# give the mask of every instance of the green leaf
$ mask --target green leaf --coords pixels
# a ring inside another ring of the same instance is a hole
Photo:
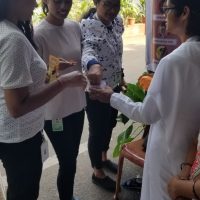
[[[119,156],[119,155],[121,151],[122,146],[127,143],[133,140],[133,136],[132,138],[131,134],[133,130],[133,124],[131,124],[126,130],[119,134],[118,138],[117,139],[117,144],[114,149],[113,153],[113,157],[115,157]]]
[[[113,157],[118,157],[121,151],[122,146],[127,143],[130,142],[142,132],[142,130],[138,132],[138,127],[134,127],[134,132],[133,130],[133,124],[136,122],[132,121],[132,123],[128,128],[118,135],[117,142],[117,143],[114,149],[113,153]],[[127,92],[124,94],[127,96],[135,102],[143,102],[144,99],[146,94],[142,88],[137,84],[133,84],[129,83],[127,85]],[[130,120],[127,117],[122,114],[120,114],[117,120],[121,122],[125,124]],[[133,131],[134,133],[135,131],[136,135],[134,137],[131,135]]]
[[[118,143],[115,147],[113,151],[113,157],[118,157],[120,155],[121,151],[123,145],[130,142],[131,142],[134,138],[130,136],[122,141],[124,142],[122,143]]]
[[[134,84],[130,84],[130,82],[127,86],[127,92],[124,94],[126,95],[130,98],[135,102],[141,102],[143,101],[145,97],[145,93],[142,88],[141,89],[138,85]]]
[[[122,143],[121,142],[121,140],[122,142],[126,131],[124,131],[118,135],[117,140],[117,145]]]
[[[124,144],[128,143],[134,140],[142,131],[138,131],[140,132],[138,133],[137,134],[133,136],[132,134],[133,130],[133,125],[134,121],[126,130],[119,134],[117,139],[117,143],[114,149],[113,153],[113,157],[115,157],[119,156],[122,148]],[[135,130],[134,128],[134,131],[137,131],[138,127],[137,126]]]
[[[132,124],[126,129],[125,134],[125,138],[128,138],[132,132],[133,128],[133,125]]]
[[[133,129],[133,125],[130,125],[126,130],[119,134],[118,138],[117,139],[117,143],[119,144],[123,144],[123,141],[129,137],[132,132]]]
[[[119,144],[117,145],[116,146],[113,151],[113,157],[118,157],[121,151],[121,145]]]

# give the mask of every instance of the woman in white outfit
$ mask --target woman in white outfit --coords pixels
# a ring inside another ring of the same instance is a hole
[[[171,177],[178,174],[180,168],[180,164],[184,162],[186,154],[193,139],[197,137],[200,124],[200,77],[200,25],[200,1],[194,0],[167,0],[164,9],[166,17],[166,23],[167,31],[176,35],[181,39],[182,43],[179,47],[160,61],[145,99],[143,103],[134,102],[123,94],[115,94],[108,86],[105,90],[94,89],[90,89],[94,96],[103,102],[110,101],[111,105],[123,113],[130,118],[146,124],[151,124],[150,132],[145,160],[141,200],[171,200],[167,190],[167,184]]]
[[[0,157],[6,172],[8,185],[7,196],[7,200],[37,200],[39,192],[39,184],[42,171],[42,149],[43,138],[41,133],[44,126],[44,108],[42,106],[68,86],[79,87],[85,87],[86,81],[82,74],[78,71],[68,74],[62,75],[50,84],[44,85],[46,73],[46,66],[34,48],[35,47],[32,38],[32,30],[29,21],[36,5],[36,0],[0,0]]]

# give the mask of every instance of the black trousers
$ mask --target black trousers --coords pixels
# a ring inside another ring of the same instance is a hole
[[[56,153],[59,163],[59,170],[57,180],[58,193],[59,193],[60,200],[72,200],[73,193],[74,179],[76,171],[76,161],[78,154],[80,142],[81,137],[83,128],[84,120],[84,110],[82,110],[82,111],[63,118],[63,131],[59,132],[53,132],[52,129],[52,121],[50,120],[45,121],[45,128],[44,128],[52,144]]]
[[[90,96],[86,92],[87,104],[86,110],[89,123],[89,131],[88,150],[92,167],[99,169],[103,168],[102,167],[102,152],[107,152],[107,149],[108,151],[113,128],[116,126],[116,120],[118,112],[118,111],[110,106],[110,104],[102,103],[96,100],[92,100],[88,97]]]
[[[18,143],[13,143],[9,144],[5,143],[0,143],[0,158],[6,171],[8,185],[7,196],[7,200],[37,200],[39,193],[39,184],[41,176],[42,171],[41,148],[42,141],[43,139],[41,133],[39,133],[32,138],[22,142]]]

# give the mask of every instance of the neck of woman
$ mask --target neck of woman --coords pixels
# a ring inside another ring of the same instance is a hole
[[[47,15],[46,20],[51,24],[57,26],[62,26],[64,23],[64,19],[58,19],[50,15]]]

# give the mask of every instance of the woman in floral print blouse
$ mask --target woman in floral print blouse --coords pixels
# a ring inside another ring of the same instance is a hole
[[[96,7],[95,11],[89,14],[86,18],[81,21],[82,41],[82,63],[84,71],[86,72],[91,86],[100,87],[106,84],[112,87],[115,91],[119,92],[123,77],[122,66],[122,53],[123,51],[122,36],[124,29],[122,20],[118,15],[120,8],[120,0],[95,0],[94,3]],[[110,104],[105,104],[93,99],[91,95],[87,92],[87,106],[86,110],[89,122],[89,134],[88,149],[91,162],[94,172],[92,176],[92,182],[109,191],[115,191],[115,181],[105,175],[103,168],[106,168],[112,172],[117,174],[117,165],[107,159],[107,153],[112,133],[112,131],[116,124],[117,110],[110,107]]]

